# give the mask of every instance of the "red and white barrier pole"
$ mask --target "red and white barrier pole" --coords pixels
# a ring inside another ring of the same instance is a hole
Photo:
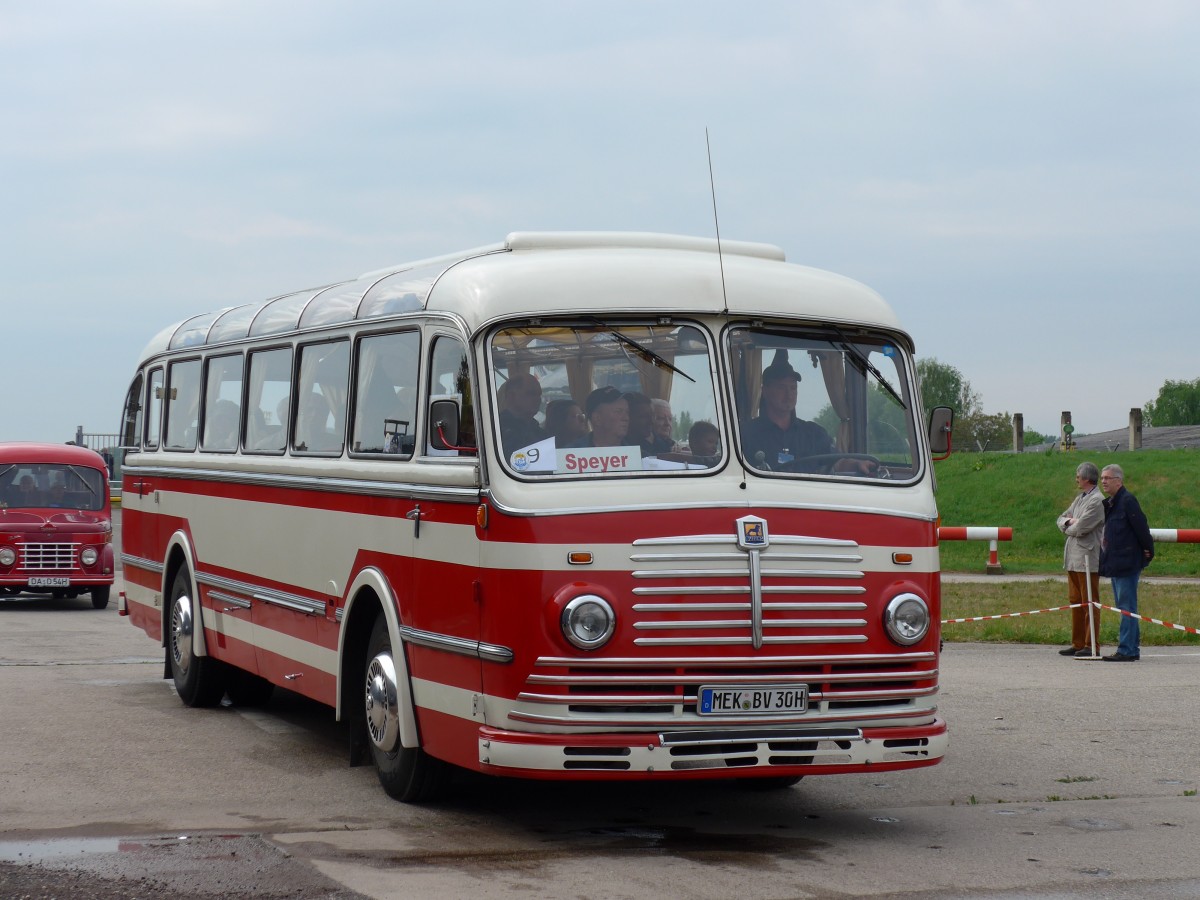
[[[1152,538],[1155,542],[1174,543],[1200,543],[1200,529],[1150,529]]]
[[[998,559],[998,541],[1011,541],[1013,537],[1013,529],[1009,527],[992,527],[969,526],[965,527],[939,527],[938,532],[939,540],[989,540],[989,554],[986,569],[987,574],[999,574],[1003,571]]]

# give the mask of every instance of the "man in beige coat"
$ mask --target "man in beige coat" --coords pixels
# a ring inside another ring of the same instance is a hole
[[[1065,511],[1057,519],[1058,528],[1066,535],[1064,554],[1064,567],[1067,573],[1070,604],[1083,604],[1072,609],[1072,645],[1059,651],[1064,656],[1091,657],[1099,648],[1099,617],[1087,601],[1099,599],[1099,560],[1101,537],[1104,526],[1103,496],[1097,488],[1100,473],[1092,462],[1083,462],[1076,468],[1076,484],[1080,492]],[[1091,626],[1091,645],[1088,638],[1088,624],[1090,620]]]

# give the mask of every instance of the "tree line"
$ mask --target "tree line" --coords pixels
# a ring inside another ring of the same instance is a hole
[[[989,414],[984,412],[980,395],[958,369],[931,357],[918,360],[917,369],[922,398],[926,411],[940,405],[949,407],[955,411],[954,433],[956,449],[966,451],[1013,450],[1012,417],[1008,412]],[[1193,381],[1166,381],[1159,390],[1156,400],[1147,402],[1143,409],[1143,425],[1151,426],[1200,425],[1200,378]],[[1024,432],[1025,446],[1034,446],[1056,440],[1058,435],[1048,435],[1026,428]]]

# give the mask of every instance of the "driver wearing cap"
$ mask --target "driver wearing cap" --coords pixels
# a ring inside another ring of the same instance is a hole
[[[832,439],[820,425],[798,418],[795,413],[800,375],[789,363],[786,350],[777,350],[773,360],[763,371],[759,416],[746,424],[742,430],[743,449],[747,460],[754,468],[770,471],[815,471],[824,467],[804,463],[808,458],[838,453]],[[844,458],[832,465],[832,471],[853,474],[869,474],[868,460]]]

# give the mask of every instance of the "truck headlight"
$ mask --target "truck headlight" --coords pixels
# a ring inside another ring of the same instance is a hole
[[[7,567],[12,566],[16,560],[16,551],[11,547],[5,546],[0,548],[0,565]]]
[[[580,649],[593,650],[603,646],[610,638],[615,631],[616,618],[612,607],[602,598],[593,594],[585,594],[576,597],[567,603],[562,612],[561,623],[563,634],[569,642]]]
[[[93,547],[88,547],[82,550],[80,558],[83,565],[87,566],[91,566],[95,564],[98,558],[98,551]]]
[[[924,638],[930,627],[930,614],[926,602],[916,594],[904,593],[896,596],[888,603],[884,613],[884,624],[889,637],[898,644],[906,646],[915,644]]]

